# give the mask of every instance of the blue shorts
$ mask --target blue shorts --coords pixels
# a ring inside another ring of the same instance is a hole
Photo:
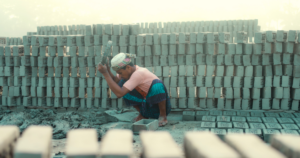
[[[162,81],[158,79],[154,79],[156,80],[153,80],[148,93],[145,100],[144,98],[138,91],[134,89],[125,95],[124,94],[123,98],[127,106],[139,106],[141,115],[146,118],[154,118],[158,119],[160,114],[158,103],[162,102],[162,101],[166,100],[166,115],[170,114],[171,108],[170,99],[166,88]],[[122,88],[126,80],[123,79],[117,84]]]

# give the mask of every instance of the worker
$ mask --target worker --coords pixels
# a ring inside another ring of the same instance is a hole
[[[118,74],[115,76],[113,75],[108,64],[103,65],[99,64],[97,70],[101,72],[107,82],[109,87],[115,95],[119,98],[123,97],[124,100],[127,106],[132,106],[140,113],[134,120],[135,122],[140,120],[149,118],[154,119],[158,119],[159,123],[159,127],[168,124],[167,117],[171,110],[171,106],[169,97],[167,89],[161,80],[154,74],[147,69],[133,64],[132,59],[136,56],[131,54],[125,53],[120,53],[112,58],[111,62],[111,68]]]

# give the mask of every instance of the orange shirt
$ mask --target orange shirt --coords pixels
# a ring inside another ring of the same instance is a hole
[[[155,79],[159,79],[158,77],[147,69],[142,67],[140,67],[136,65],[136,69],[133,73],[129,79],[129,80],[126,81],[123,86],[127,88],[127,89],[131,91],[134,89],[136,89],[145,99],[148,93],[148,92],[153,80]],[[118,74],[117,73],[117,77],[120,78]]]

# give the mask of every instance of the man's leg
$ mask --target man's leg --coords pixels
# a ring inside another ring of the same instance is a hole
[[[162,101],[158,103],[160,113],[159,117],[158,121],[159,119],[159,126],[163,126],[167,124],[168,123],[167,118],[166,104],[166,100]]]
[[[140,106],[138,105],[134,106],[133,106],[139,113],[139,114],[134,120],[134,122],[136,122],[142,119],[148,119],[144,117],[143,117],[141,113],[140,112]]]
[[[143,103],[138,101],[143,100],[143,98],[139,92],[138,93],[135,89],[131,91],[124,96],[123,97],[124,100],[127,106],[133,106],[139,113],[139,114],[134,120],[134,122],[138,121],[142,119],[146,119],[141,115],[140,110],[141,105],[138,105]],[[126,81],[122,79],[118,84],[120,87],[124,87],[123,86]],[[132,100],[132,98],[137,98],[141,100]],[[131,97],[132,96],[134,97]]]

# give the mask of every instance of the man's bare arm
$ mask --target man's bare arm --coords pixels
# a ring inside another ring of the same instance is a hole
[[[113,79],[110,75],[109,73],[103,73],[103,75],[105,78],[109,87],[114,93],[118,98],[120,98],[127,94],[129,92],[130,92],[127,88],[123,87],[120,87]]]
[[[118,84],[119,83],[121,79],[120,79],[116,76],[113,75],[110,69],[110,67],[108,67],[107,70],[112,79]]]

